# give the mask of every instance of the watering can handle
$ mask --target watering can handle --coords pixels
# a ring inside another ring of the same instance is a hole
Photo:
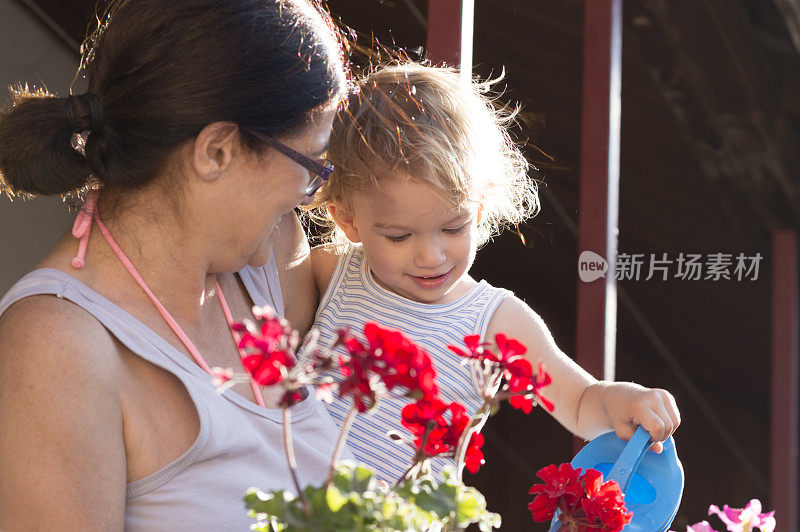
[[[605,480],[614,480],[618,482],[620,488],[623,492],[627,491],[628,486],[633,475],[652,443],[648,432],[640,425],[621,453]]]

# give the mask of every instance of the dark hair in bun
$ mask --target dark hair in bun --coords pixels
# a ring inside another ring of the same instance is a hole
[[[123,0],[111,3],[97,29],[87,39],[81,65],[88,78],[89,92],[97,96],[102,120],[98,122],[96,103],[84,95],[73,96],[68,120],[67,99],[21,87],[13,89],[9,106],[0,113],[0,170],[3,186],[12,192],[47,195],[65,193],[83,186],[91,174],[109,188],[128,191],[145,185],[160,173],[170,153],[180,144],[198,134],[205,125],[218,121],[231,121],[241,126],[245,143],[254,150],[261,147],[245,130],[251,129],[272,137],[292,133],[304,126],[311,112],[347,91],[339,35],[325,10],[306,0]],[[83,155],[72,147],[73,132],[88,129]]]

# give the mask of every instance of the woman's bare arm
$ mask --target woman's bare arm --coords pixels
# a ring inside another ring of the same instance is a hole
[[[33,296],[17,302],[0,318],[0,457],[0,530],[123,530],[126,481],[126,459],[123,435],[123,417],[117,386],[119,371],[117,349],[108,331],[87,313],[69,301],[50,296]]]

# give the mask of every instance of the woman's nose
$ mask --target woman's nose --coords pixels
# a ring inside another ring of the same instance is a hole
[[[426,268],[435,268],[446,262],[446,254],[443,246],[434,241],[422,242],[417,251],[415,262],[417,267]]]

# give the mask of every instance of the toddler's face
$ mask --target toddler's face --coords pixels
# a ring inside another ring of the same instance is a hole
[[[367,194],[354,209],[351,228],[342,227],[351,240],[362,242],[368,264],[376,281],[388,290],[412,300],[429,304],[451,302],[469,290],[466,275],[474,260],[477,244],[478,205],[458,210],[432,186],[416,180],[397,177],[382,181],[381,188]]]

